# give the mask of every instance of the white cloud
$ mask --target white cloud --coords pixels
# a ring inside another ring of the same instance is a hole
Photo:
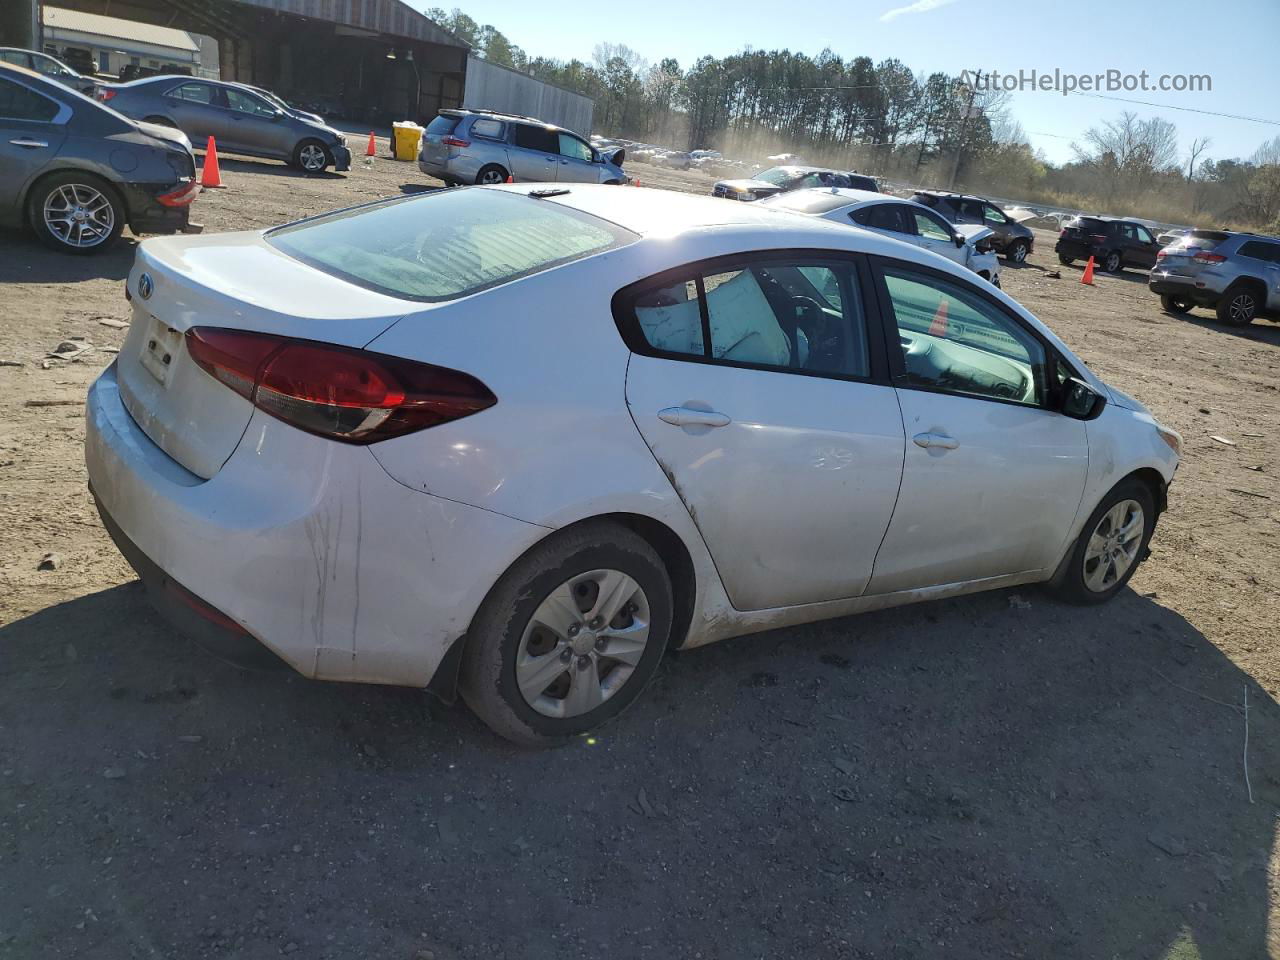
[[[928,12],[955,2],[955,0],[915,0],[917,1],[906,6],[895,8],[887,11],[878,18],[882,22],[887,22],[905,14],[918,14]]]

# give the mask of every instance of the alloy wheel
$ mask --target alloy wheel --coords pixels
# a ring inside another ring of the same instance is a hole
[[[650,606],[643,590],[633,578],[617,570],[599,569],[576,575],[558,586],[538,605],[524,631],[515,658],[516,683],[525,702],[542,716],[568,718],[588,713],[618,693],[630,678],[645,652],[650,634]]]
[[[1105,268],[1106,272],[1113,273],[1119,270],[1121,262],[1120,254],[1113,252],[1106,257],[1105,264]]]
[[[42,213],[45,225],[55,238],[68,246],[82,249],[97,246],[110,238],[115,228],[116,214],[110,199],[96,188],[83,184],[65,184],[59,186],[45,198]]]
[[[300,163],[307,172],[316,172],[322,170],[328,164],[324,149],[316,144],[306,144],[299,152]]]
[[[481,177],[481,183],[486,184],[500,184],[505,182],[505,179],[500,171],[496,169],[489,169],[484,172]]]
[[[1242,324],[1251,322],[1256,311],[1257,302],[1251,293],[1241,291],[1234,295],[1229,304],[1229,312],[1232,322]]]
[[[1083,567],[1084,581],[1089,590],[1099,593],[1109,590],[1123,577],[1136,562],[1144,531],[1145,518],[1143,508],[1136,500],[1126,499],[1115,504],[1102,516],[1090,537],[1084,556]]]
[[[1026,260],[1027,254],[1027,248],[1025,244],[1021,243],[1016,243],[1011,252],[1011,257],[1014,262],[1020,264]]]

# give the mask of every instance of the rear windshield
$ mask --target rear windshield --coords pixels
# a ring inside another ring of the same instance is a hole
[[[1229,234],[1223,232],[1206,230],[1191,230],[1183,236],[1174,241],[1174,244],[1185,247],[1194,247],[1202,251],[1210,251],[1228,238]]]
[[[1090,231],[1101,234],[1106,233],[1109,223],[1098,219],[1087,217],[1078,217],[1076,220],[1068,224],[1071,227],[1085,231]]]
[[[458,298],[636,240],[637,236],[615,225],[546,200],[495,190],[467,188],[438,191],[341,211],[269,231],[266,238],[277,249],[317,269],[363,287],[400,298],[431,302]]]
[[[851,174],[849,178],[853,188],[865,190],[874,192],[878,192],[878,186],[874,178],[855,174]]]
[[[460,121],[461,117],[441,114],[431,120],[426,129],[425,133],[440,136],[444,136],[452,133]]]
[[[841,207],[846,206],[853,202],[849,198],[820,189],[800,190],[777,194],[762,201],[772,207],[808,214],[820,215]]]

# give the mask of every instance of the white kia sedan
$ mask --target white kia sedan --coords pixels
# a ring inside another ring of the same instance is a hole
[[[667,648],[910,602],[1047,580],[1074,602],[1102,602],[1120,591],[1144,556],[1178,461],[1180,439],[1134,400],[1107,386],[1022,306],[962,268],[908,243],[819,219],[658,190],[514,185],[444,191],[369,204],[266,231],[145,240],[127,283],[134,316],[125,347],[88,394],[87,472],[106,526],[161,608],[196,638],[242,660],[252,651],[312,678],[420,686],[451,699],[456,690],[496,732],[522,743],[554,743],[614,717],[639,695]]]
[[[969,224],[951,224],[927,206],[882,193],[844,188],[813,188],[778,194],[760,201],[765,207],[820,217],[834,222],[882,233],[938,254],[969,269],[998,288],[1000,284],[998,259],[990,240],[994,233],[991,228]]]

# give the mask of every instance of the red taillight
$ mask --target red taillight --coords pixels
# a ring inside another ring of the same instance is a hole
[[[157,196],[156,200],[161,204],[170,207],[179,207],[188,205],[195,201],[201,191],[201,186],[194,179],[181,184],[178,188],[166,193]]]
[[[1063,228],[1060,232],[1059,236],[1064,237],[1068,235],[1068,230],[1067,228]]]
[[[1212,253],[1202,252],[1198,252],[1193,258],[1195,262],[1210,264],[1225,262],[1229,257]]]
[[[106,102],[112,99],[116,96],[116,91],[109,89],[100,89],[98,92],[98,99],[102,102]]]
[[[1158,260],[1163,259],[1166,255],[1166,250],[1162,249],[1157,252],[1156,259]]]
[[[470,141],[450,136],[442,138],[442,144],[448,146],[465,148],[471,146]]]
[[[344,442],[366,444],[459,419],[494,405],[497,399],[480,381],[460,371],[339,346],[221,328],[195,327],[186,332],[187,350],[203,370],[252,402],[259,409],[302,430]]]

